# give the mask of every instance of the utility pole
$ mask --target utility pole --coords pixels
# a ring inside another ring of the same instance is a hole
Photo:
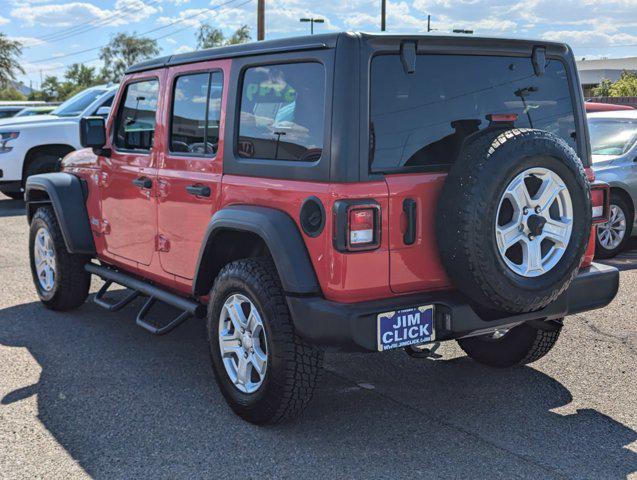
[[[314,24],[317,23],[324,23],[324,19],[311,17],[312,18],[302,18],[301,17],[300,22],[305,23],[310,23],[311,27],[311,35],[315,34],[314,33]]]
[[[427,32],[431,32],[431,16],[432,15],[428,14],[427,23]]]
[[[386,31],[386,0],[381,0],[381,31],[384,32]]]
[[[260,41],[264,40],[265,36],[265,25],[264,16],[265,4],[265,0],[258,0],[257,9],[257,40]]]

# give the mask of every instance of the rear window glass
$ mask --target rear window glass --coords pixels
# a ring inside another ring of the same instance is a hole
[[[549,59],[544,76],[536,76],[530,58],[450,55],[417,55],[415,74],[406,74],[399,55],[384,55],[373,58],[371,70],[371,169],[378,172],[405,171],[427,167],[445,166],[454,162],[463,141],[467,136],[489,126],[488,114],[516,114],[515,126],[547,130],[564,139],[571,147],[576,148],[574,115],[567,74],[563,62]]]
[[[325,76],[323,64],[318,63],[297,63],[277,65],[263,66],[247,69],[244,75],[241,100],[239,135],[237,149],[239,156],[258,159],[302,161],[317,161],[322,154],[324,134]]]
[[[152,147],[154,138],[158,98],[159,82],[155,79],[137,82],[127,85],[118,112],[116,126],[115,145],[123,149],[134,150],[148,150]]]

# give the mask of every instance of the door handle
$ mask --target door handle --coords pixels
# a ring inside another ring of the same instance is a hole
[[[407,217],[407,228],[404,234],[403,238],[404,244],[411,245],[415,243],[416,237],[416,224],[417,220],[416,211],[417,204],[415,200],[411,199],[405,199],[403,202],[403,211]]]
[[[152,180],[147,177],[143,176],[137,178],[132,181],[133,184],[141,188],[150,189],[152,186]]]
[[[211,191],[209,187],[208,186],[198,185],[190,185],[186,187],[186,190],[189,194],[200,197],[208,197],[211,195]]]

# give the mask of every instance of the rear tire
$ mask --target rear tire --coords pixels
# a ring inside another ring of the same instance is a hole
[[[89,292],[91,275],[84,269],[84,265],[89,261],[89,257],[82,255],[76,255],[68,252],[55,214],[51,207],[41,207],[36,211],[31,222],[29,242],[30,264],[34,284],[40,300],[47,308],[58,311],[67,311],[78,307],[85,302]]]
[[[611,218],[609,223],[613,223],[613,228],[609,228],[608,224],[598,225],[596,239],[596,258],[606,259],[614,257],[623,251],[631,238],[634,218],[633,208],[620,196],[612,192],[610,201],[611,211]],[[623,237],[617,239],[616,235],[621,235],[621,229],[623,229]],[[617,217],[613,218],[614,214]]]
[[[308,404],[314,392],[322,359],[322,352],[304,342],[296,333],[275,266],[269,258],[252,258],[233,262],[225,266],[219,274],[211,291],[208,310],[208,339],[212,364],[217,382],[227,402],[237,415],[249,422],[257,424],[270,424],[279,423],[298,416]],[[258,358],[265,359],[265,366],[257,371]],[[243,358],[247,364],[244,375],[239,374]],[[240,312],[236,318],[238,325],[231,318],[231,312]],[[254,308],[257,320],[253,315]]]
[[[556,343],[561,331],[561,325],[552,330],[543,330],[527,324],[523,324],[509,330],[503,337],[496,339],[491,335],[484,335],[456,340],[458,344],[467,355],[478,362],[492,367],[505,368],[525,365],[537,361],[548,353]]]

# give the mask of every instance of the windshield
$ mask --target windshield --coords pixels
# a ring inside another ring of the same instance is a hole
[[[406,74],[399,55],[384,55],[374,57],[371,68],[371,167],[374,172],[399,172],[429,168],[443,168],[454,162],[465,139],[469,136],[492,125],[492,115],[502,115],[515,127],[547,130],[562,138],[576,151],[576,130],[568,76],[564,64],[557,60],[548,60],[544,76],[536,76],[530,58],[495,56],[461,55],[421,55],[417,56],[415,72]]]
[[[78,116],[92,103],[100,96],[107,92],[107,90],[101,89],[87,89],[75,95],[63,103],[57,108],[51,112],[52,115],[68,117],[73,116]]]
[[[589,128],[592,151],[592,155],[622,155],[632,148],[637,141],[637,119],[603,119],[591,118],[589,121]]]

